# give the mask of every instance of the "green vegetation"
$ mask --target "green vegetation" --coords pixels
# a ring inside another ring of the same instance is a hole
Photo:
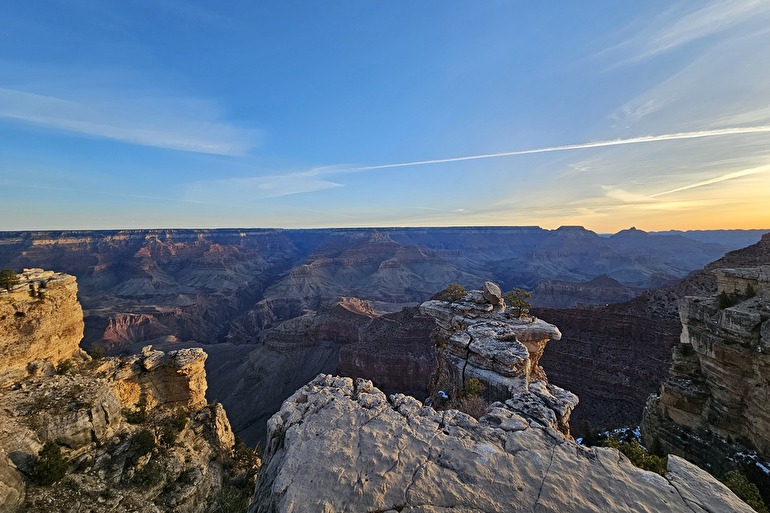
[[[464,385],[463,392],[463,396],[481,396],[486,389],[485,385],[477,378],[471,378],[466,380]]]
[[[756,511],[759,513],[770,513],[770,511],[762,499],[758,487],[753,483],[748,480],[747,476],[738,470],[734,470],[725,474],[722,480],[728,488]]]
[[[594,446],[609,447],[617,449],[621,452],[637,467],[660,474],[665,475],[667,467],[667,457],[663,451],[659,440],[653,441],[653,447],[649,450],[641,445],[634,434],[629,428],[624,431],[617,431],[613,434],[601,433],[593,429],[588,421],[584,421],[582,428],[582,439],[581,444],[588,447]]]
[[[4,288],[8,291],[12,290],[14,286],[18,284],[20,280],[16,273],[10,269],[6,269],[1,271],[0,272],[0,287]]]
[[[48,486],[53,484],[63,478],[69,466],[69,460],[62,454],[60,446],[52,441],[47,441],[39,452],[37,457],[33,462],[30,469],[30,477],[33,482],[41,486]]]
[[[506,293],[503,297],[508,307],[514,310],[517,316],[520,317],[528,315],[529,308],[533,305],[527,300],[531,298],[531,293],[522,289],[516,288]]]
[[[466,380],[457,405],[457,409],[472,416],[477,419],[481,417],[485,414],[488,407],[488,402],[482,396],[486,389],[485,385],[477,378],[471,378]]]
[[[128,411],[124,410],[123,412],[127,422],[130,424],[144,424],[148,419],[148,415],[146,409],[142,408],[135,411]]]
[[[237,437],[233,456],[226,459],[222,464],[226,471],[226,480],[223,484],[222,488],[209,497],[206,513],[240,513],[246,510],[250,504],[256,480],[261,464],[261,450],[259,446],[254,449],[249,448]]]
[[[89,355],[95,360],[96,360],[100,359],[104,357],[106,353],[105,348],[102,346],[94,345],[88,352]]]
[[[153,452],[156,446],[156,442],[155,438],[151,432],[145,429],[134,435],[131,442],[131,454],[130,461],[132,465],[136,465],[142,457]]]
[[[170,446],[176,442],[178,434],[183,431],[187,424],[187,415],[182,409],[175,414],[164,421],[161,427],[160,442],[165,445]]]
[[[657,456],[648,452],[637,440],[622,441],[613,437],[609,437],[601,444],[602,446],[616,448],[626,456],[636,466],[645,470],[655,472],[661,475],[665,475],[667,467],[667,457]]]
[[[736,305],[746,300],[756,296],[756,289],[750,284],[748,284],[744,292],[742,293],[736,290],[730,294],[723,290],[718,296],[719,306],[720,309],[725,309]]]
[[[73,364],[70,360],[66,360],[61,362],[56,366],[56,370],[57,374],[62,375],[67,374],[73,368]]]
[[[456,301],[463,298],[466,294],[466,289],[461,285],[456,283],[452,283],[446,288],[439,292],[433,295],[431,299],[436,300],[447,301],[451,302]]]

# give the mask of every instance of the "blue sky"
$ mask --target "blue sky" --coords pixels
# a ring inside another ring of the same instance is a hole
[[[768,228],[770,220],[770,2],[745,0],[709,2],[521,2],[505,1],[281,2],[71,1],[8,2],[0,10],[0,230],[157,227],[261,227],[504,225],[583,225],[603,233],[633,226],[645,229]]]

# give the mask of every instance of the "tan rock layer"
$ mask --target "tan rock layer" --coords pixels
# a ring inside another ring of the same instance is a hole
[[[83,336],[83,313],[77,298],[77,284],[74,276],[37,269],[26,269],[19,276],[20,282],[11,292],[0,288],[0,382],[7,383],[27,374],[28,366],[34,361],[44,361],[56,365],[66,360],[84,356],[78,345]]]

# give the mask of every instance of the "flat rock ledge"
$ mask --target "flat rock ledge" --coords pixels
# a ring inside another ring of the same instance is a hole
[[[366,380],[320,375],[289,398],[269,421],[265,459],[249,512],[455,512],[657,512],[706,513],[754,511],[716,480],[684,460],[671,455],[666,478],[634,467],[623,455],[614,449],[581,447],[547,426],[526,419],[499,401],[478,421],[456,410],[437,411],[408,396],[397,394],[388,397]]]

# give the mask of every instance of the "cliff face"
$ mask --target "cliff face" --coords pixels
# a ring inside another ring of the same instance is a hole
[[[682,327],[679,315],[679,301],[686,296],[709,296],[717,293],[717,279],[714,272],[720,269],[770,265],[770,233],[764,235],[759,242],[749,247],[729,252],[723,257],[694,272],[678,284],[644,292],[638,297],[628,302],[600,307],[560,309],[548,308],[533,308],[532,312],[557,324],[563,333],[562,343],[544,355],[542,364],[554,382],[578,394],[582,399],[573,416],[573,429],[579,433],[585,420],[589,421],[594,428],[628,427],[638,423],[648,395],[656,390],[665,378],[671,363],[671,350],[678,344]]]
[[[680,314],[683,327],[680,344],[675,351],[669,377],[661,386],[660,394],[648,400],[642,427],[645,440],[649,443],[657,441],[670,452],[684,455],[720,474],[741,461],[740,454],[756,451],[758,459],[767,461],[770,456],[770,414],[767,405],[770,400],[770,265],[758,268],[738,269],[722,269],[716,272],[719,297],[688,297],[681,303]]]
[[[431,340],[431,335],[436,325],[431,317],[422,315],[417,307],[410,307],[397,312],[376,317],[361,328],[358,340],[340,348],[338,372],[342,375],[354,378],[364,377],[372,380],[387,393],[398,392],[424,398],[428,395],[430,380],[436,369],[436,356],[435,347]]]
[[[614,449],[582,447],[537,421],[528,419],[504,403],[495,403],[479,421],[455,410],[437,411],[408,396],[397,394],[388,397],[367,381],[321,375],[291,396],[270,420],[266,457],[249,512],[360,511],[407,512],[471,511],[476,512],[605,512],[609,511],[690,513],[698,511],[751,513],[751,509],[705,472],[675,456],[670,457],[666,478],[637,468]]]
[[[10,374],[0,392],[0,512],[100,512],[113,511],[156,513],[162,511],[203,512],[211,499],[236,476],[253,474],[254,460],[244,465],[236,465],[235,440],[222,405],[206,403],[205,353],[200,349],[183,349],[166,353],[146,347],[141,355],[93,360],[76,348],[82,331],[82,314],[75,298],[76,284],[71,276],[36,271],[24,274],[35,280],[48,279],[42,304],[31,304],[19,294],[6,295],[4,305],[25,313],[21,316],[7,316],[0,321],[0,354],[16,365],[17,372]],[[40,450],[52,444],[64,455],[63,474],[52,484],[45,479],[52,476],[52,466],[41,466]],[[53,323],[58,322],[66,334],[57,334]],[[80,313],[80,322],[62,315]],[[72,324],[80,328],[76,338],[70,332]],[[25,356],[34,359],[34,365],[23,365]]]
[[[521,319],[507,314],[498,288],[488,282],[482,291],[472,291],[454,302],[429,301],[420,306],[423,313],[434,318],[439,326],[436,334],[438,369],[435,385],[458,389],[472,376],[485,383],[491,403],[479,420],[453,409],[438,411],[403,393],[387,396],[367,380],[320,375],[285,401],[280,411],[269,420],[265,463],[259,476],[250,513],[317,511],[422,512],[457,511],[492,512],[594,512],[617,511],[640,512],[752,512],[720,482],[682,459],[670,456],[666,477],[637,469],[615,449],[581,447],[567,435],[569,414],[578,398],[549,384],[538,363],[548,339],[560,337],[557,327],[535,319]],[[447,392],[434,391],[436,399]]]
[[[581,436],[586,421],[595,429],[622,426],[634,426],[639,423],[647,397],[657,390],[670,365],[671,350],[679,341],[679,323],[659,317],[655,318],[609,311],[605,309],[559,309],[533,308],[531,312],[558,325],[563,332],[561,342],[550,346],[540,361],[552,382],[574,392],[582,399],[573,412],[571,425],[574,436]]]
[[[0,384],[27,374],[28,367],[46,362],[50,365],[56,365],[63,361],[82,356],[79,344],[83,336],[83,313],[77,298],[77,283],[73,276],[37,269],[25,269],[19,276],[19,282],[10,292],[0,288]]]
[[[487,281],[483,290],[470,291],[465,297],[453,302],[434,300],[423,303],[420,308],[423,314],[433,317],[438,327],[435,337],[438,356],[438,366],[433,385],[434,394],[440,389],[452,396],[458,396],[471,378],[478,379],[485,388],[484,397],[489,401],[508,401],[517,404],[515,408],[525,411],[543,423],[566,434],[569,432],[569,417],[578,400],[576,396],[549,383],[539,361],[549,340],[562,338],[558,328],[535,317],[521,317],[508,312],[498,286]]]

